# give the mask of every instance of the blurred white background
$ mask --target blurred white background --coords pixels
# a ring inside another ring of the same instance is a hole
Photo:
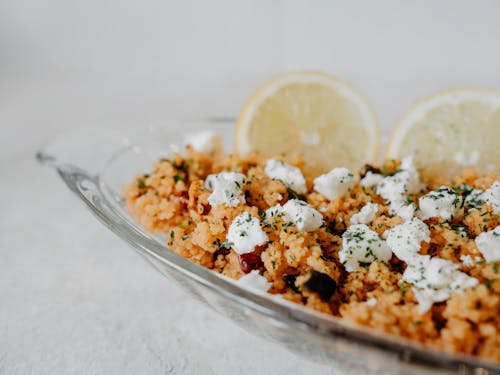
[[[447,87],[464,86],[500,87],[500,2],[492,0],[460,1],[244,1],[88,0],[0,0],[0,233],[0,301],[0,374],[113,373],[282,373],[329,372],[328,368],[303,361],[278,347],[252,337],[187,298],[150,269],[84,211],[49,170],[39,168],[33,160],[35,150],[62,130],[90,124],[125,125],[171,124],[170,118],[235,117],[252,90],[268,77],[287,70],[318,69],[339,75],[355,84],[371,100],[386,132],[415,99]],[[241,362],[249,356],[260,360]]]
[[[0,72],[1,86],[0,117],[3,128],[23,128],[22,138],[9,139],[1,153],[24,152],[37,147],[41,138],[49,138],[57,131],[90,123],[137,124],[159,123],[173,117],[235,116],[253,89],[268,77],[287,70],[318,69],[336,74],[354,83],[372,101],[385,129],[390,129],[401,113],[416,99],[444,88],[468,85],[500,88],[500,48],[500,3],[496,1],[334,1],[168,1],[160,0],[138,1],[97,0],[81,1],[53,0],[2,0],[0,4]]]

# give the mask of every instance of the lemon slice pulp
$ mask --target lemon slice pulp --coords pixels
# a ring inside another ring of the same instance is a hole
[[[483,170],[498,170],[500,162],[500,92],[476,89],[458,89],[445,91],[419,101],[410,110],[405,113],[393,131],[385,151],[385,156],[389,158],[399,158],[409,155],[414,155],[417,166],[435,168],[442,173],[454,171],[458,168],[470,166]]]
[[[234,144],[235,151],[242,156],[256,151],[268,156],[282,155],[291,156],[298,153],[303,156],[305,170],[313,174],[323,173],[334,167],[343,166],[355,171],[365,163],[376,161],[380,137],[378,121],[372,109],[364,97],[348,83],[334,76],[318,72],[294,72],[278,76],[263,84],[246,103],[237,120]]]

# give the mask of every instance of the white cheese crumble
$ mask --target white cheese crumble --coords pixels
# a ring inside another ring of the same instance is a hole
[[[389,213],[392,215],[397,215],[408,221],[414,215],[415,209],[414,204],[406,205],[407,202],[408,184],[409,177],[407,172],[400,172],[394,175],[385,178],[382,182],[377,185],[376,193],[384,198],[389,204]]]
[[[489,189],[485,190],[484,196],[486,203],[487,203],[493,207],[495,216],[496,215],[500,215],[500,181],[495,181]]]
[[[378,184],[376,189],[376,193],[388,201],[390,205],[391,214],[395,214],[396,209],[400,206],[404,206],[406,202],[405,201],[406,193],[408,193],[408,189],[407,187],[409,178],[408,173],[404,172],[399,172],[394,175],[386,177]]]
[[[273,206],[266,209],[264,216],[264,222],[268,224],[272,224],[279,218],[283,218],[285,214],[283,210],[283,206],[279,205],[281,204],[277,204]]]
[[[472,267],[474,264],[474,262],[471,256],[469,255],[461,255],[460,258],[461,262],[466,266],[468,267]]]
[[[375,219],[377,213],[379,208],[378,204],[374,203],[368,203],[364,206],[363,206],[359,212],[355,214],[350,218],[350,222],[352,225],[357,224],[368,224]]]
[[[477,189],[473,189],[467,196],[465,200],[465,205],[470,209],[481,209],[483,204],[486,203],[485,200],[484,195],[485,191]]]
[[[487,262],[493,262],[500,261],[500,226],[497,226],[496,228],[490,231],[481,233],[476,237],[475,242],[477,247]]]
[[[406,205],[398,206],[396,210],[395,214],[399,216],[405,221],[411,220],[414,217],[416,209],[416,205],[413,203],[408,204],[410,205]]]
[[[323,218],[320,212],[305,202],[297,199],[290,199],[282,208],[286,219],[294,223],[297,229],[305,231],[313,231],[319,228],[323,223]]]
[[[389,213],[392,215],[397,215],[401,217],[405,220],[409,220],[413,217],[415,210],[414,204],[407,205],[407,195],[420,192],[424,187],[420,179],[420,176],[413,162],[413,157],[407,157],[402,159],[400,168],[394,175],[384,178],[377,186],[376,193],[386,199],[389,203]]]
[[[264,170],[268,177],[278,180],[282,181],[286,186],[295,192],[299,194],[305,194],[307,190],[305,178],[299,168],[292,166],[281,161],[273,158],[266,161]]]
[[[272,283],[267,280],[264,276],[260,275],[258,270],[252,270],[251,272],[241,277],[237,282],[241,286],[251,289],[257,290],[263,292],[267,292],[270,287],[271,287]]]
[[[463,293],[464,290],[477,285],[478,280],[469,276],[463,272],[459,271],[460,265],[440,258],[432,258],[428,255],[414,257],[407,267],[401,279],[411,285],[416,298],[419,303],[418,312],[422,314],[428,311],[432,306],[434,302],[441,302],[449,298],[452,293]]]
[[[369,299],[365,302],[366,306],[370,307],[374,307],[377,303],[377,299],[373,297]]]
[[[430,231],[426,224],[417,218],[413,218],[389,230],[384,232],[387,244],[398,258],[409,264],[416,255],[418,255],[422,241],[426,242],[430,242]]]
[[[419,198],[420,218],[424,220],[434,217],[438,217],[444,220],[449,220],[460,215],[462,212],[463,198],[451,189],[444,187],[439,188],[439,189],[432,191],[427,194],[422,196]]]
[[[384,176],[380,174],[374,173],[370,171],[369,170],[361,180],[360,183],[362,187],[366,188],[370,188],[379,184],[384,178]]]
[[[369,229],[368,225],[362,224],[357,224],[349,227],[342,235],[342,247],[339,253],[339,258],[341,262],[345,267],[346,271],[350,272],[355,271],[363,264],[369,264],[376,260],[387,262],[391,259],[392,252],[383,239],[375,232]]]
[[[325,174],[319,176],[314,179],[314,190],[319,193],[323,195],[330,200],[333,200],[342,196],[349,192],[355,184],[354,174],[346,168],[334,168],[329,172]]]
[[[255,247],[263,244],[268,241],[268,237],[264,231],[261,228],[259,219],[253,217],[248,213],[246,212],[236,217],[229,226],[228,233],[226,239],[237,254],[241,254],[253,252]]]
[[[465,200],[465,205],[469,207],[469,208],[480,209],[482,208],[483,204],[487,203],[493,207],[493,213],[496,215],[500,215],[500,181],[495,181],[489,189],[484,190],[475,189],[469,194]]]
[[[417,193],[423,190],[424,186],[423,182],[417,169],[415,165],[413,156],[409,156],[401,159],[400,170],[409,174],[407,187],[408,193],[412,194]]]
[[[221,204],[228,206],[236,206],[241,203],[245,203],[245,198],[242,192],[243,183],[245,179],[245,175],[235,172],[223,172],[207,176],[205,182],[205,186],[209,189],[214,191],[209,195],[208,200],[211,206],[215,206]]]
[[[209,130],[205,130],[197,133],[191,133],[187,135],[184,140],[184,144],[192,147],[195,151],[202,152],[212,152],[221,148],[222,146],[222,141],[219,135],[218,135],[213,131]]]

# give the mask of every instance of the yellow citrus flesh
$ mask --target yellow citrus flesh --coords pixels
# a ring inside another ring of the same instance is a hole
[[[446,171],[450,172],[466,166],[470,166],[483,170],[498,170],[500,166],[500,145],[498,141],[500,137],[500,92],[475,89],[457,89],[443,92],[417,102],[402,118],[392,133],[386,149],[385,156],[389,158],[399,158],[413,154],[417,165],[421,167],[433,167],[442,173]]]
[[[380,136],[378,122],[369,104],[351,85],[333,76],[317,72],[294,72],[281,75],[270,80],[259,88],[245,105],[238,118],[233,149],[242,156],[257,151],[269,156],[281,155],[290,156],[300,153],[303,157],[306,171],[315,174],[323,173],[334,167],[344,166],[356,171],[365,163],[375,161],[377,154]]]

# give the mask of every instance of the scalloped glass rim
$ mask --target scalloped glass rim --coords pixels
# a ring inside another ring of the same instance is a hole
[[[198,121],[171,120],[171,127],[152,126],[133,129],[94,127],[83,128],[63,134],[37,153],[37,161],[54,168],[68,187],[91,211],[103,224],[147,259],[163,274],[175,280],[191,294],[252,332],[283,343],[290,349],[310,359],[329,363],[344,373],[357,373],[361,371],[376,373],[439,374],[443,372],[469,374],[479,370],[495,373],[500,372],[499,364],[464,355],[447,353],[415,342],[347,322],[339,318],[326,315],[276,297],[241,288],[237,283],[187,260],[164,246],[164,237],[149,234],[135,223],[123,208],[123,199],[120,192],[121,186],[131,181],[136,174],[147,170],[153,160],[178,150],[186,133],[204,129],[213,129],[223,136],[226,149],[230,146],[232,138],[233,120],[214,119]]]

